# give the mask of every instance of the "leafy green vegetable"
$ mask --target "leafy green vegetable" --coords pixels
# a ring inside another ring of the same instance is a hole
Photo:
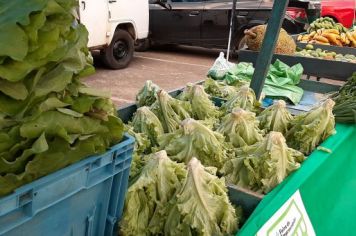
[[[298,116],[293,120],[292,119],[291,128],[287,133],[286,137],[288,142],[288,145],[302,152],[307,155],[311,153],[319,144],[331,135],[335,134],[335,119],[332,110],[334,106],[335,102],[331,99],[327,99],[322,105],[317,107],[309,112],[302,114]]]
[[[10,193],[21,186],[91,155],[102,153],[111,145],[118,143],[123,138],[123,123],[116,115],[115,107],[105,94],[89,88],[81,83],[80,78],[94,72],[92,65],[93,60],[87,47],[88,33],[84,26],[78,23],[74,16],[77,6],[77,0],[34,0],[22,1],[18,0],[8,1],[0,0],[0,154],[0,196]]]
[[[135,142],[133,154],[130,171],[130,181],[135,178],[136,178],[139,173],[140,173],[146,162],[145,161],[144,156],[145,154],[149,154],[151,150],[151,143],[148,137],[145,133],[138,133],[134,132],[132,127],[128,126],[126,126],[126,130],[128,134],[135,138]]]
[[[224,142],[224,137],[219,133],[213,131],[194,119],[189,118],[182,122],[180,129],[171,134],[161,137],[160,142],[160,148],[166,150],[170,158],[179,162],[187,163],[194,157],[198,158],[205,166],[214,166],[218,168],[221,168],[225,161],[229,159],[229,148],[228,144]]]
[[[192,96],[193,88],[194,85],[191,83],[187,83],[185,88],[184,89],[176,98],[183,101],[190,101]]]
[[[277,102],[263,111],[262,110],[261,114],[257,117],[260,122],[260,123],[259,127],[268,131],[275,131],[280,132],[285,135],[290,127],[290,123],[293,118],[289,111],[287,110],[285,101],[281,100],[278,100]]]
[[[223,111],[227,112],[231,112],[234,108],[242,108],[242,109],[254,112],[258,111],[259,106],[260,108],[260,104],[257,100],[255,94],[253,90],[247,86],[242,86],[238,92],[230,99],[225,103],[221,107]]]
[[[232,97],[233,95],[237,93],[237,89],[236,88],[232,86],[226,85],[224,81],[216,81],[210,78],[207,78],[204,82],[204,84],[203,85],[206,92],[207,93],[212,96],[221,98],[228,99]]]
[[[196,235],[201,236],[222,235],[232,235],[237,231],[238,223],[238,219],[234,208],[229,201],[227,190],[225,186],[224,179],[220,179],[215,175],[216,169],[206,168],[194,157],[188,164],[188,175],[182,187],[175,198],[173,207],[171,209],[165,224],[164,235],[172,236],[179,235]]]
[[[258,121],[256,118],[254,113],[246,111],[240,108],[235,108],[232,112],[224,117],[220,126],[217,131],[221,133],[225,136],[226,141],[231,142],[235,148],[251,145],[263,139],[262,132],[258,127]]]
[[[158,137],[162,135],[163,135],[164,131],[161,123],[157,116],[152,112],[151,112],[149,108],[145,106],[138,108],[135,114],[131,124],[133,128],[134,132],[141,133],[143,133],[147,135],[150,141],[152,146],[158,146]]]
[[[168,216],[169,206],[170,201],[181,188],[184,180],[187,174],[184,164],[179,164],[169,159],[165,151],[161,151],[151,156],[146,165],[143,169],[135,183],[130,186],[127,193],[125,203],[123,217],[120,223],[121,228],[120,230],[123,235],[130,235],[134,236],[139,235],[157,235],[162,234],[166,217]]]
[[[165,132],[172,132],[179,128],[180,122],[187,118],[191,118],[191,106],[189,102],[179,100],[171,97],[168,93],[162,90],[157,93],[157,100],[151,107],[151,109],[159,119],[161,122]]]
[[[356,73],[354,73],[352,77],[342,86],[340,90],[333,99],[334,99],[335,103],[336,103],[333,109],[333,113],[335,117],[336,122],[343,123],[347,123],[356,124]]]
[[[300,167],[300,163],[304,160],[304,155],[300,152],[288,147],[285,139],[281,133],[272,131],[261,141],[251,146],[246,146],[241,148],[236,151],[237,158],[232,159],[226,162],[222,170],[228,183],[235,184],[245,188],[248,188],[254,191],[267,193],[284,180],[292,172]]]
[[[193,117],[199,120],[203,120],[211,118],[216,118],[220,115],[220,111],[219,113],[218,109],[210,99],[208,94],[204,91],[204,88],[200,85],[195,85],[192,90],[192,95],[190,100],[192,108]]]
[[[144,87],[140,90],[136,97],[136,104],[139,106],[137,107],[146,106],[151,106],[156,100],[156,95],[160,89],[159,87],[150,80],[147,80],[145,83]]]

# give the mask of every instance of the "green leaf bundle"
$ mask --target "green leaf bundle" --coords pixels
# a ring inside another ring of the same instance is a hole
[[[126,196],[123,217],[120,223],[120,230],[123,236],[150,235],[159,235],[163,232],[165,220],[168,215],[170,208],[169,202],[176,194],[180,190],[187,175],[187,172],[184,164],[179,164],[171,160],[167,156],[166,151],[160,151],[151,156],[137,179],[129,188]]]
[[[214,166],[218,168],[221,168],[225,161],[229,159],[229,146],[225,143],[224,138],[220,133],[213,131],[196,120],[190,118],[182,121],[180,129],[171,134],[162,137],[160,141],[160,148],[166,150],[170,158],[179,162],[187,163],[194,157],[198,158],[205,166]]]
[[[235,152],[237,157],[226,162],[222,170],[226,178],[226,182],[233,184],[259,192],[267,193],[280,183],[291,173],[300,167],[300,163],[304,160],[304,155],[300,152],[288,147],[284,136],[279,132],[272,131],[261,141],[251,146],[247,146],[239,149]]]
[[[218,128],[217,131],[221,133],[225,136],[226,141],[231,142],[233,146],[237,148],[240,147],[251,145],[263,139],[262,132],[258,127],[259,122],[256,118],[254,113],[244,110],[240,108],[235,108],[231,113],[225,116],[222,120],[221,124]]]
[[[307,155],[311,153],[318,145],[331,135],[335,134],[335,119],[332,110],[335,104],[334,100],[327,99],[323,104],[308,112],[297,116],[292,120],[291,125],[291,129],[287,133],[286,137],[289,146],[293,148],[302,152]]]
[[[215,235],[217,236],[232,235],[237,232],[238,224],[238,218],[234,209],[229,200],[227,193],[227,189],[225,186],[224,179],[220,179],[215,175],[216,169],[206,168],[194,157],[188,164],[188,175],[184,182],[183,186],[176,196],[175,201],[166,221],[164,231],[164,235],[171,236],[187,235],[208,236]]]

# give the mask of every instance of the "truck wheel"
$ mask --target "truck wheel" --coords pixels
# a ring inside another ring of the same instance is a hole
[[[101,52],[102,59],[105,65],[112,69],[121,69],[127,67],[131,61],[133,56],[134,50],[134,40],[128,32],[123,30],[118,29],[115,33],[111,43],[108,47]]]
[[[135,45],[135,51],[141,52],[145,52],[146,51],[150,48],[151,44],[150,40],[149,39],[145,39],[143,40],[139,40]]]

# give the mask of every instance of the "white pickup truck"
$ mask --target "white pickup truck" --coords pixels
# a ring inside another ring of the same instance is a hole
[[[79,17],[81,22],[85,25],[89,32],[89,43],[88,47],[92,50],[100,50],[103,62],[110,68],[115,69],[125,68],[130,62],[133,56],[134,50],[134,44],[136,40],[144,39],[147,38],[149,29],[149,0],[79,0]]]

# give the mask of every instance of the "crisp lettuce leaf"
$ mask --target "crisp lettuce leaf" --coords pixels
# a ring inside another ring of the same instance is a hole
[[[131,124],[133,128],[133,131],[139,133],[145,133],[148,137],[153,147],[154,146],[158,146],[158,137],[162,135],[163,135],[164,131],[163,127],[160,121],[156,115],[148,108],[148,107],[145,106],[138,108],[134,116]]]
[[[261,141],[253,145],[243,147],[237,150],[236,155],[238,157],[226,162],[222,170],[222,172],[225,176],[228,183],[235,184],[245,188],[248,188],[254,191],[259,192],[267,193],[280,183],[291,173],[300,167],[300,165],[305,159],[304,155],[300,152],[288,147],[282,133],[272,131]]]
[[[230,99],[227,102],[222,105],[221,109],[226,112],[230,112],[235,108],[242,108],[242,109],[254,112],[258,112],[259,110],[260,104],[257,100],[254,91],[246,85],[241,87],[239,91]]]
[[[290,128],[290,124],[293,118],[290,112],[287,110],[285,101],[281,100],[276,101],[274,104],[263,111],[261,113],[258,117],[258,119],[260,122],[259,127],[268,131],[275,131],[280,132],[285,135],[289,129]]]
[[[220,179],[215,175],[216,169],[214,170],[206,168],[194,157],[188,164],[188,175],[182,187],[173,201],[174,202],[165,224],[164,235],[174,236],[177,235],[197,235],[201,236],[222,235],[232,235],[237,231],[238,225],[238,219],[234,208],[230,203],[225,185],[224,179]]]
[[[145,83],[144,87],[139,91],[136,97],[136,105],[137,103],[138,107],[145,106],[151,106],[156,100],[156,95],[160,89],[158,85],[154,84],[151,80],[147,80]]]
[[[219,133],[213,131],[199,122],[190,118],[183,121],[179,130],[169,135],[162,136],[160,140],[160,148],[166,150],[169,156],[175,161],[187,163],[194,157],[198,158],[205,166],[214,166],[218,168],[221,168],[225,161],[230,158],[228,144],[224,142],[224,137]]]
[[[159,119],[166,133],[172,132],[178,129],[180,122],[187,118],[190,118],[192,111],[190,103],[185,101],[181,101],[177,99],[171,97],[168,93],[162,90],[157,93],[157,100],[153,105],[152,103],[151,109]]]
[[[187,174],[184,164],[179,164],[171,160],[167,156],[166,151],[160,151],[149,158],[149,160],[137,179],[129,188],[126,196],[123,217],[120,223],[120,232],[124,235],[159,235],[163,230],[165,220],[168,214],[169,206],[169,202],[181,188],[184,180]]]
[[[199,120],[203,120],[211,118],[216,118],[220,116],[220,111],[219,113],[218,109],[210,99],[209,95],[205,92],[203,87],[200,85],[195,85],[192,90],[192,95],[190,100],[192,107],[193,116],[194,118]]]
[[[335,119],[332,110],[335,104],[334,100],[328,99],[322,105],[317,107],[309,112],[302,114],[298,116],[293,119],[291,125],[291,129],[287,133],[286,137],[289,145],[294,148],[302,152],[307,155],[311,153],[316,147],[318,145],[331,135],[335,134]]]
[[[263,135],[262,137],[263,132],[258,128],[258,121],[256,118],[254,113],[246,111],[240,108],[235,108],[231,113],[225,116],[222,120],[221,124],[217,130],[219,132],[223,134],[228,142],[231,142],[235,148],[244,146],[251,145],[263,139]]]

